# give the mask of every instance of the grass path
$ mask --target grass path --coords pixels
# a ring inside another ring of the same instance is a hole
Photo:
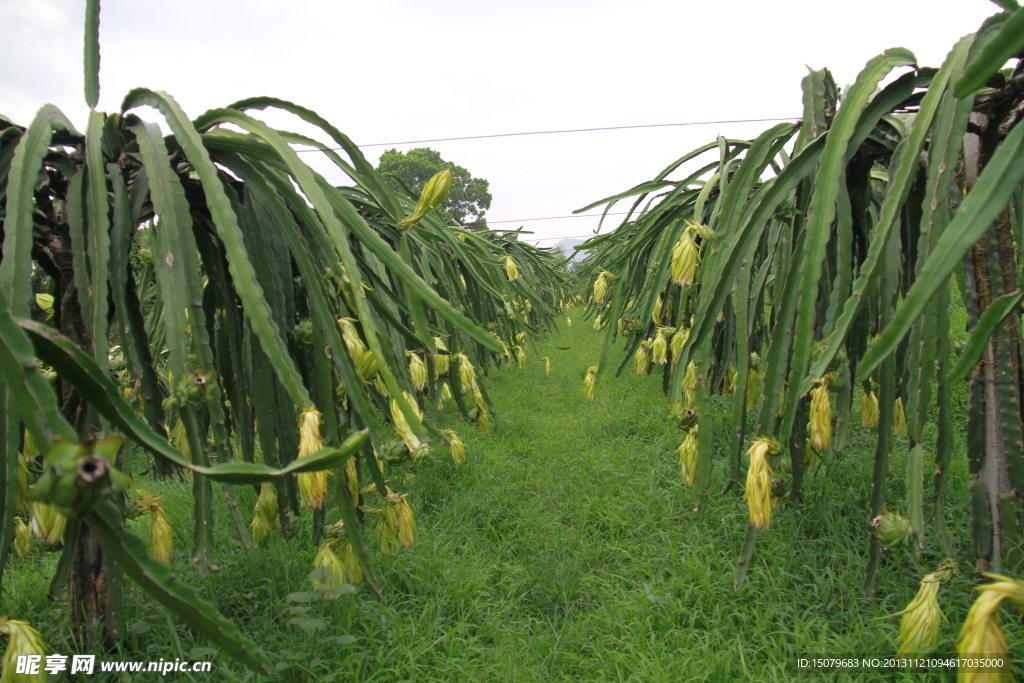
[[[222,509],[218,509],[219,574],[191,582],[268,651],[283,669],[271,680],[304,682],[493,681],[501,682],[626,681],[630,682],[847,680],[833,675],[799,675],[793,663],[796,655],[889,655],[898,621],[880,618],[900,610],[915,593],[918,579],[940,558],[927,557],[917,569],[910,554],[886,554],[873,603],[861,598],[867,480],[873,440],[855,427],[845,454],[828,457],[807,482],[807,501],[799,512],[784,504],[774,512],[772,529],[764,533],[743,593],[732,592],[732,574],[747,518],[740,491],[713,497],[703,521],[692,519],[692,492],[680,482],[674,453],[681,436],[664,418],[667,406],[656,377],[604,378],[595,401],[582,400],[584,369],[598,361],[600,334],[579,318],[551,341],[566,350],[533,344],[527,369],[499,369],[485,379],[500,419],[490,435],[477,434],[448,408],[450,424],[468,442],[468,462],[460,468],[448,462],[396,472],[396,490],[408,492],[417,515],[418,537],[414,548],[375,560],[385,588],[380,603],[364,592],[319,606],[297,617],[287,594],[305,589],[314,551],[306,533],[286,542],[277,535],[266,547],[244,553],[237,547]],[[126,651],[156,658],[215,656],[181,624],[173,625],[134,585],[126,588]],[[0,605],[0,614],[41,615],[38,624],[55,651],[67,650],[63,610],[43,598],[56,556],[51,554],[14,568]],[[937,652],[949,653],[970,598],[969,579],[962,577],[955,588],[943,592],[943,607],[954,626],[943,626]],[[153,493],[162,493],[181,537],[191,528],[187,482],[136,482]],[[850,674],[848,680],[922,680],[919,675]],[[890,485],[895,501],[902,494],[901,459],[896,455]],[[289,621],[310,616],[324,621],[311,635]],[[241,505],[247,513],[255,500],[251,490],[243,490]],[[552,357],[553,374],[544,375],[543,355]],[[1019,642],[1015,627],[1010,627],[1011,648]],[[717,432],[724,435],[727,418],[723,413]],[[722,461],[717,459],[715,481],[721,481]],[[955,484],[950,499],[964,499]],[[241,680],[225,670],[224,680]]]
[[[713,499],[703,522],[692,521],[692,492],[680,482],[674,452],[681,436],[664,418],[667,407],[657,378],[625,374],[604,379],[593,402],[581,399],[584,369],[598,360],[601,335],[580,319],[551,342],[569,350],[531,348],[528,368],[500,370],[487,379],[501,421],[491,436],[470,435],[470,462],[461,469],[443,467],[424,471],[413,489],[420,513],[420,543],[405,556],[389,558],[382,572],[390,583],[379,623],[364,620],[357,678],[376,681],[665,681],[792,680],[797,674],[792,661],[799,654],[888,654],[898,624],[895,619],[875,620],[901,609],[912,598],[919,577],[909,556],[892,556],[879,579],[879,597],[869,604],[859,594],[864,562],[863,521],[867,491],[861,476],[874,443],[867,434],[855,435],[844,459],[832,463],[827,493],[814,492],[825,479],[811,475],[807,505],[799,514],[780,507],[771,532],[765,533],[746,587],[738,596],[731,591],[732,575],[747,516],[738,492]],[[941,646],[950,651],[955,630],[947,626]],[[554,374],[545,377],[542,355],[550,355]]]

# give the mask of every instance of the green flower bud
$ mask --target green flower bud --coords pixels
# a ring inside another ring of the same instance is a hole
[[[411,228],[430,212],[438,209],[446,199],[450,191],[453,180],[452,172],[448,169],[444,169],[436,174],[425,183],[413,214],[407,216],[399,221],[399,227],[405,229]]]

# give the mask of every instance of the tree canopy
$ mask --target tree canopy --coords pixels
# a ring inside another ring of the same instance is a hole
[[[378,170],[394,188],[401,190],[403,184],[416,193],[420,192],[424,183],[440,170],[449,169],[453,175],[453,183],[447,199],[443,204],[442,213],[449,219],[468,229],[486,229],[485,211],[490,208],[492,198],[489,192],[489,182],[481,178],[475,178],[464,168],[442,158],[438,151],[428,148],[415,148],[403,153],[395,149],[390,149],[381,154]]]

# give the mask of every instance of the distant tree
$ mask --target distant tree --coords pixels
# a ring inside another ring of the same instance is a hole
[[[395,189],[402,190],[402,183],[418,194],[424,183],[436,173],[446,168],[453,173],[453,183],[448,198],[443,204],[442,215],[469,229],[481,230],[486,229],[485,211],[490,207],[492,198],[489,192],[489,181],[479,178],[473,178],[465,168],[444,160],[438,152],[429,148],[415,148],[404,153],[394,149],[386,150],[380,158],[378,169]]]

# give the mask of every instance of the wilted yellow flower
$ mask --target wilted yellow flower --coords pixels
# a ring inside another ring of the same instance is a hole
[[[394,493],[389,487],[380,510],[380,519],[377,528],[381,543],[381,552],[388,555],[392,554],[399,545],[404,548],[408,548],[413,545],[415,538],[415,520],[413,512],[406,499],[406,495]]]
[[[769,528],[771,519],[771,479],[774,473],[769,466],[767,460],[768,456],[777,453],[778,447],[773,441],[765,437],[759,437],[754,439],[748,453],[750,460],[747,476],[744,502],[748,503],[750,524],[758,528]]]
[[[382,378],[379,375],[374,378],[374,384],[380,394],[385,398],[391,399],[390,391],[388,389]]]
[[[29,472],[28,463],[29,458],[23,453],[19,451],[18,455],[17,484],[15,503],[15,512],[21,512],[28,511],[31,506],[28,497],[29,488],[28,483]]]
[[[392,505],[389,512],[389,506],[383,506],[376,527],[377,534],[379,538],[381,553],[385,555],[392,555],[398,546],[397,521],[397,512]]]
[[[643,340],[639,345],[634,355],[634,366],[637,374],[642,376],[647,374],[650,366],[650,356],[648,352],[649,340]]]
[[[545,375],[551,375],[552,369],[551,362],[549,357],[542,357],[545,362]]]
[[[415,517],[412,509],[407,500],[407,494],[396,494],[392,493],[385,500],[385,505],[392,503],[397,509],[398,536],[400,543],[403,548],[411,548],[415,541]]]
[[[663,299],[661,294],[659,293],[655,302],[652,312],[652,322],[656,325],[661,325],[661,315],[663,308]]]
[[[355,325],[356,321],[351,318],[340,318],[338,322],[342,332],[342,337],[350,356],[354,363],[359,364],[367,350],[365,345]]]
[[[300,419],[300,437],[298,457],[304,457],[315,453],[323,449],[324,445],[319,431],[320,419],[321,414],[313,406],[303,409]]]
[[[414,352],[406,352],[409,359],[408,367],[411,381],[416,390],[421,391],[426,387],[428,377],[427,368],[424,362],[420,356]]]
[[[517,361],[520,369],[525,369],[527,362],[527,356],[522,346],[516,346]]]
[[[816,469],[820,463],[820,454],[817,449],[815,449],[809,438],[805,440],[805,468],[809,471]]]
[[[254,507],[253,520],[250,526],[250,530],[254,541],[257,545],[261,544],[269,537],[270,531],[278,526],[278,499],[275,487],[269,482],[265,482],[260,485],[260,493]]]
[[[479,386],[475,386],[471,392],[476,408],[482,412],[489,412],[489,407],[485,399]]]
[[[30,521],[30,528],[32,535],[42,540],[46,545],[53,546],[63,543],[63,536],[66,522],[66,518],[49,505],[42,502],[34,502],[33,507],[33,514]]]
[[[699,260],[699,247],[694,239],[694,232],[688,227],[682,233],[672,250],[671,265],[672,282],[679,285],[688,285],[695,283]]]
[[[28,527],[22,518],[15,516],[14,527],[14,539],[13,546],[16,553],[21,560],[27,560],[31,552],[30,543],[30,532]]]
[[[334,539],[325,538],[318,550],[313,562],[314,569],[323,569],[313,580],[314,585],[320,584],[325,585],[329,588],[339,585],[344,582],[346,575],[345,568],[333,551]]]
[[[698,427],[694,426],[688,433],[678,450],[680,469],[680,475],[683,481],[688,485],[693,486],[695,482],[698,450]]]
[[[192,461],[192,455],[186,430],[183,422],[179,417],[169,435],[172,443],[177,450],[190,462]],[[191,469],[187,471],[191,474]]]
[[[443,406],[445,401],[451,400],[453,396],[449,384],[446,382],[442,384],[441,389],[440,396],[438,402],[438,409],[441,409]]]
[[[506,255],[504,258],[504,266],[507,278],[510,281],[516,280],[519,276],[517,265],[511,256]]]
[[[572,326],[572,322],[571,317],[567,316],[565,318],[567,326],[567,327],[571,327]]]
[[[736,389],[738,374],[731,360],[727,365],[723,379],[722,394],[724,396],[734,393]]]
[[[47,650],[40,634],[26,622],[11,619],[7,617],[0,617],[0,634],[8,635],[9,641],[0,664],[0,683],[47,683],[47,673],[44,668],[45,659],[41,660],[36,674],[17,673],[18,658],[22,656],[37,656],[42,657],[46,654]]]
[[[433,339],[435,346],[438,351],[445,351],[445,353],[433,353],[435,375],[435,379],[448,374],[449,368],[450,357],[444,344],[440,337],[434,337]]]
[[[907,422],[902,397],[897,397],[894,408],[894,430],[896,434],[907,434]]]
[[[745,406],[748,411],[752,410],[758,398],[761,378],[759,373],[756,368],[752,366],[748,371],[747,383],[745,397]]]
[[[392,399],[390,405],[392,419],[395,430],[405,443],[410,453],[416,453],[423,445],[414,431],[409,424],[397,401]],[[403,395],[411,407],[414,415],[422,422],[423,414],[416,401],[408,392],[402,391]]]
[[[355,361],[357,372],[362,380],[366,382],[378,375],[379,371],[379,367],[375,356],[372,351],[366,349]]]
[[[478,409],[477,413],[476,422],[478,428],[481,433],[486,434],[490,433],[491,422],[490,411],[489,409]]]
[[[319,430],[320,414],[315,407],[308,407],[303,410],[300,420],[300,437],[298,457],[301,458],[315,453],[323,449],[324,445]],[[327,471],[303,472],[298,475],[298,481],[300,496],[304,508],[311,510],[322,508],[327,488]]]
[[[359,564],[357,557],[351,544],[346,537],[341,537],[335,541],[336,557],[337,555],[345,574],[345,579],[349,582],[354,584],[359,583],[363,580],[362,568]]]
[[[607,277],[610,273],[607,271],[601,271],[595,281],[593,288],[593,300],[595,303],[599,303],[603,300],[608,288]]]
[[[584,380],[584,398],[588,400],[593,400],[596,396],[596,384],[598,367],[595,365],[588,367]]]
[[[474,367],[465,353],[457,353],[454,358],[459,361],[459,366],[458,370],[460,379],[462,386],[462,392],[467,393],[477,386]]]
[[[465,445],[454,430],[444,430],[444,432],[450,439],[450,451],[452,459],[456,465],[462,465],[465,461]]]
[[[651,361],[655,364],[664,365],[668,360],[668,341],[665,335],[664,328],[658,328],[655,337],[651,343]]]
[[[686,402],[691,403],[695,403],[696,399],[697,375],[697,370],[695,361],[691,360],[686,369],[682,382]]]
[[[787,388],[788,386],[788,382],[784,380],[779,390],[778,395],[777,407],[774,414],[776,418],[780,418],[784,415]]]
[[[324,499],[326,495],[327,483],[327,471],[319,471],[317,472],[303,472],[298,475],[298,486],[303,507],[308,510],[322,509]]]
[[[911,654],[934,646],[936,642],[940,621],[947,621],[937,601],[938,592],[941,584],[949,581],[954,575],[956,568],[955,561],[945,560],[936,571],[925,576],[920,583],[918,592],[907,607],[893,616],[902,615],[899,633],[897,638],[898,654]]]
[[[810,421],[810,434],[811,442],[818,451],[824,450],[830,447],[832,434],[832,423],[831,406],[826,381],[822,378],[816,381],[816,385],[811,390]]]
[[[24,433],[22,452],[26,459],[30,461],[40,455],[41,453],[30,431],[26,430]]]
[[[174,545],[173,538],[173,528],[161,502],[155,502],[150,507],[151,521],[150,554],[156,559],[166,564],[170,564]]]
[[[681,325],[673,335],[670,344],[670,348],[673,364],[678,361],[690,333],[690,329]]]
[[[345,474],[353,506],[359,506],[359,479],[356,458],[353,456],[346,461],[345,470]]]
[[[961,668],[958,673],[958,681],[962,683],[974,683],[1007,682],[1011,680],[1009,650],[1001,629],[999,607],[1003,601],[1009,599],[1018,604],[1022,604],[1021,594],[1024,590],[1024,585],[1006,577],[985,573],[986,577],[994,579],[997,583],[980,586],[975,589],[981,592],[969,611],[960,631],[956,644],[958,654],[961,659],[979,657],[990,659],[1002,659],[1004,666],[998,670]]]
[[[879,415],[879,405],[877,395],[872,391],[870,392],[862,391],[861,402],[862,426],[866,428],[873,428],[877,426]]]

